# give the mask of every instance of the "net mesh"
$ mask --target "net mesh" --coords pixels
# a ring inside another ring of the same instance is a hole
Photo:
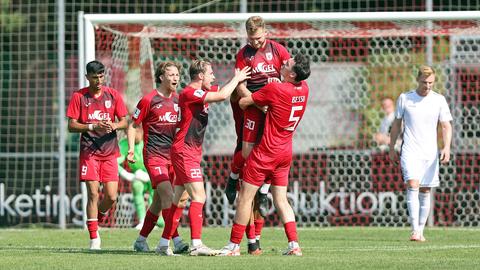
[[[294,158],[290,173],[289,197],[301,226],[371,225],[380,226],[408,226],[403,182],[399,168],[390,164],[383,146],[372,140],[384,115],[380,107],[381,100],[386,97],[397,98],[399,94],[416,87],[416,67],[426,62],[429,44],[431,44],[433,66],[437,72],[436,91],[446,96],[454,117],[453,162],[441,168],[441,186],[435,190],[433,224],[478,226],[480,145],[479,87],[480,21],[434,21],[430,28],[424,21],[384,22],[305,22],[296,23],[268,23],[269,37],[284,45],[292,55],[301,52],[310,56],[312,61],[312,74],[308,80],[311,90],[308,108],[294,138]],[[191,59],[205,58],[211,61],[219,84],[224,84],[232,75],[236,54],[245,43],[243,22],[229,24],[169,23],[158,25],[98,25],[96,32],[96,57],[108,65],[110,84],[125,94],[130,108],[135,105],[140,93],[145,94],[153,88],[152,70],[160,61],[175,60],[183,64],[181,88],[189,81],[187,70]],[[235,210],[226,202],[223,192],[236,139],[230,105],[226,102],[210,106],[210,119],[204,143],[204,172],[208,197],[205,210],[205,223],[211,225],[230,225]],[[277,225],[279,220],[272,205],[266,225]],[[116,219],[116,226],[131,226],[132,218]],[[127,194],[128,186],[120,192]]]

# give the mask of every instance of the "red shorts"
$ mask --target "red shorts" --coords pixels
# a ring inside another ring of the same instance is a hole
[[[117,157],[105,160],[99,160],[91,158],[85,157],[79,157],[79,169],[80,181],[98,181],[104,183],[104,182],[119,181]]]
[[[243,181],[257,186],[261,186],[267,178],[271,180],[271,184],[277,186],[288,186],[288,179],[290,168],[292,156],[290,155],[279,155],[272,157],[263,154],[258,151],[258,148],[254,148],[247,159],[244,169]]]
[[[174,183],[174,185],[182,186],[187,183],[198,182],[203,182],[203,177],[202,170],[200,165],[201,161],[201,157],[191,155],[189,151],[184,151],[179,153],[171,152],[171,158],[176,177]]]
[[[156,189],[157,185],[162,182],[168,181],[172,184],[175,176],[173,171],[173,167],[170,162],[160,157],[151,157],[144,160],[144,164],[150,177],[150,179],[153,189]]]
[[[258,143],[263,133],[264,124],[265,122],[266,114],[261,111],[261,110],[254,106],[251,106],[246,109],[244,114],[243,137],[243,142],[254,143]]]

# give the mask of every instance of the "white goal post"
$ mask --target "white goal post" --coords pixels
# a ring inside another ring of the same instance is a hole
[[[235,13],[195,14],[90,14],[86,14],[79,12],[78,16],[79,72],[79,79],[82,83],[80,87],[85,86],[86,82],[83,72],[86,63],[95,59],[95,37],[94,30],[96,24],[123,23],[143,23],[143,24],[167,22],[243,22],[251,16],[258,15],[262,17],[268,22],[286,22],[319,21],[327,22],[340,21],[394,21],[417,20],[427,21],[430,20],[476,20],[480,19],[480,11],[441,11],[437,12],[429,11],[423,12],[368,12],[316,13]]]
[[[151,74],[156,63],[167,59],[180,62],[186,70],[191,59],[197,57],[213,60],[217,79],[221,82],[228,76],[239,48],[244,45],[245,37],[244,22],[251,16],[258,15],[264,18],[271,38],[285,45],[292,55],[299,52],[308,54],[312,60],[312,74],[308,81],[312,89],[309,100],[309,106],[294,138],[294,159],[290,175],[289,195],[301,226],[365,225],[388,226],[408,226],[406,210],[402,209],[405,199],[399,169],[389,165],[385,153],[372,139],[381,120],[380,99],[387,97],[395,98],[415,84],[414,70],[423,62],[436,68],[438,90],[446,96],[454,117],[454,161],[442,168],[442,183],[433,197],[436,201],[429,224],[474,226],[480,224],[478,195],[475,180],[465,167],[472,163],[480,167],[480,143],[478,125],[480,116],[476,91],[480,91],[476,78],[480,78],[480,11],[421,12],[267,13],[160,14],[78,14],[78,73],[79,87],[86,87],[85,64],[100,57],[108,62],[108,57],[116,58],[107,65],[111,73],[107,77],[120,76],[122,85],[129,78],[147,74],[148,79],[139,78],[121,91],[137,98],[141,92],[131,92],[127,89],[143,89],[141,83],[154,85]],[[228,104],[219,104],[210,108],[211,117],[204,146],[208,198],[205,206],[207,225],[229,225],[234,212],[223,197],[223,182],[228,172],[229,157],[234,147],[234,133]],[[135,56],[142,59],[130,64],[131,50],[138,50]],[[132,225],[130,219],[115,224]],[[141,26],[131,31],[125,26]],[[278,219],[268,219],[273,225]],[[119,211],[131,213],[130,208]]]

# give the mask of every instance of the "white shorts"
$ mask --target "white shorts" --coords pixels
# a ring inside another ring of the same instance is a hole
[[[427,160],[418,158],[411,155],[401,155],[401,168],[404,181],[406,182],[409,180],[418,180],[420,183],[420,187],[439,187],[439,162],[438,158],[431,160]]]

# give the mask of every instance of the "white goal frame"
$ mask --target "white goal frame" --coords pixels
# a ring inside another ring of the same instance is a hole
[[[258,15],[264,18],[268,22],[302,22],[306,21],[329,22],[350,22],[354,21],[361,22],[376,21],[374,22],[387,21],[403,21],[414,20],[425,21],[426,24],[431,26],[432,21],[439,20],[445,21],[452,20],[480,20],[480,11],[426,11],[422,12],[349,12],[339,13],[335,12],[327,13],[237,13],[193,14],[116,14],[86,14],[82,12],[78,12],[78,50],[79,54],[78,69],[78,79],[79,83],[78,88],[86,87],[87,83],[84,75],[84,70],[86,63],[95,59],[95,28],[98,24],[121,23],[139,23],[146,24],[153,23],[158,24],[164,22],[179,22],[190,23],[194,22],[217,23],[237,22],[242,23],[248,18],[254,15]],[[433,43],[427,41],[427,59],[431,59],[432,50],[431,45]],[[85,214],[86,196],[86,188],[82,185],[84,211]],[[429,223],[434,219],[429,218]],[[426,37],[431,40],[431,37]]]

